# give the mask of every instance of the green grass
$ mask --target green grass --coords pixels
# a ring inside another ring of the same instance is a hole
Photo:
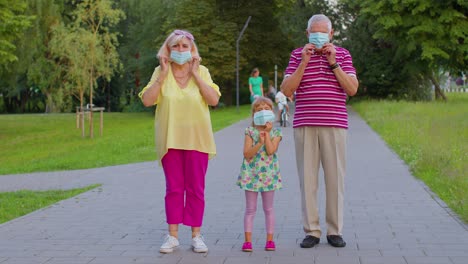
[[[94,138],[81,138],[81,130],[76,128],[76,114],[36,114],[14,115],[0,115],[0,175],[47,171],[67,170],[91,168],[155,160],[154,141],[154,115],[150,113],[104,113],[104,127],[103,136],[99,136],[99,114],[94,114]],[[250,116],[250,105],[242,105],[238,114],[235,107],[222,108],[210,111],[214,132]],[[86,122],[86,134],[89,134],[89,126]]]
[[[409,166],[413,174],[424,181],[430,188],[436,194],[454,211],[466,222],[468,222],[468,119],[468,94],[447,94],[448,98],[447,102],[364,101],[353,103],[352,106],[366,121]]]
[[[93,140],[88,137],[82,138],[80,129],[76,128],[76,114],[38,114],[16,115],[0,115],[0,175],[9,174],[45,171],[66,170],[90,168],[154,160],[154,115],[150,113],[104,113],[104,135],[99,137],[99,115],[95,115],[94,125],[95,131]],[[54,190],[37,192],[25,190],[0,193],[0,224],[34,211],[51,205],[61,200],[66,199],[95,188],[100,185],[93,185],[85,188],[69,190]],[[235,107],[212,110],[211,114],[213,130],[217,131],[242,119],[247,118],[250,114],[250,105],[243,105],[238,114]],[[88,134],[88,124],[86,124],[86,133]]]
[[[42,208],[46,207],[62,200],[72,197],[100,186],[101,185],[93,185],[83,188],[67,190],[60,190],[40,191],[40,192],[21,190],[22,191],[0,193],[0,224]]]

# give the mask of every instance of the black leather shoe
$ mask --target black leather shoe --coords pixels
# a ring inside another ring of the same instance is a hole
[[[303,240],[301,244],[300,245],[301,248],[311,248],[318,244],[319,244],[320,240],[319,238],[309,235],[307,235]]]
[[[341,236],[337,235],[328,235],[327,238],[328,243],[334,247],[345,247],[346,245],[346,243]]]

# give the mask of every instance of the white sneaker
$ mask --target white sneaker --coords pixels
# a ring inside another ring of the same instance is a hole
[[[169,253],[173,252],[174,248],[178,247],[179,246],[179,242],[177,238],[173,236],[167,235],[165,238],[164,242],[160,248],[159,252],[160,251],[162,253]]]
[[[194,252],[200,253],[204,253],[208,251],[208,248],[204,242],[204,239],[201,234],[197,234],[193,239],[192,237],[192,247]]]

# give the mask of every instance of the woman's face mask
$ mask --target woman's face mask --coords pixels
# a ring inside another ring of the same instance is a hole
[[[262,110],[257,112],[256,113],[255,111],[253,120],[255,125],[264,125],[268,122],[274,122],[275,118],[275,114],[270,110]]]
[[[314,33],[309,33],[309,43],[313,44],[319,49],[321,49],[322,48],[324,44],[329,42],[329,34],[320,32],[316,32]]]
[[[180,52],[173,50],[172,50],[170,55],[170,59],[176,63],[180,65],[182,65],[191,60],[192,58],[191,52],[189,51]]]

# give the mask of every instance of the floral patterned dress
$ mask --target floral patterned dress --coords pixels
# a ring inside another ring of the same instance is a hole
[[[250,159],[244,158],[238,178],[237,184],[242,189],[257,192],[264,192],[282,189],[282,182],[280,172],[278,157],[276,152],[272,155],[268,156],[264,144],[259,150],[255,156]],[[253,145],[258,144],[260,137],[260,131],[253,127],[248,127],[245,131],[245,135],[249,135],[253,140]],[[270,138],[278,137],[282,137],[282,131],[278,128],[273,128],[270,132]]]

